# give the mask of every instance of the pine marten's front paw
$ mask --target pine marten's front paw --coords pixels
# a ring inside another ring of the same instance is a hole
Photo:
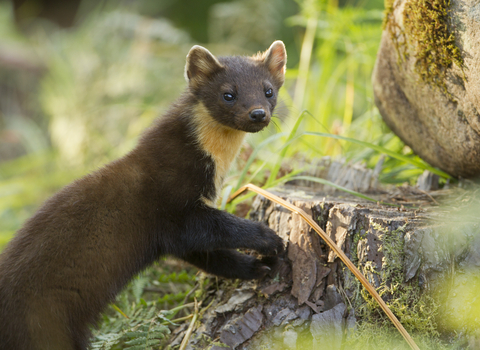
[[[260,258],[251,255],[240,253],[236,251],[232,251],[231,254],[235,256],[235,264],[231,260],[229,264],[226,259],[221,267],[216,267],[215,271],[210,271],[224,277],[231,278],[236,278],[246,280],[263,279],[268,274],[270,274],[276,270],[278,260],[278,256],[271,256]]]
[[[255,259],[255,260],[252,266],[252,270],[251,273],[252,279],[261,279],[265,277],[266,275],[270,275],[271,277],[272,272],[274,272],[277,266],[278,262],[278,257],[276,256],[267,256],[260,259]]]
[[[253,248],[260,254],[266,256],[275,256],[284,252],[285,246],[283,239],[277,235],[274,231],[265,225],[261,224],[262,236],[258,238],[260,242],[261,242],[257,248]]]

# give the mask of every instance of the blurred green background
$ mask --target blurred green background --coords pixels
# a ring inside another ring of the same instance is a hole
[[[235,187],[249,181],[268,187],[293,170],[298,170],[298,164],[318,157],[329,156],[374,167],[380,156],[376,151],[353,143],[320,136],[306,136],[305,132],[319,132],[353,138],[379,145],[410,159],[417,159],[405,145],[387,129],[374,105],[370,79],[382,30],[383,0],[340,1],[336,0],[301,0],[175,1],[171,0],[101,1],[16,0],[0,2],[0,248],[44,200],[67,183],[128,152],[144,129],[172,103],[186,85],[183,76],[185,57],[192,44],[204,45],[216,55],[251,54],[266,49],[276,39],[285,41],[288,53],[287,78],[276,113],[278,117],[268,130],[249,137],[226,183]],[[380,178],[385,183],[413,182],[423,169],[410,163],[387,156]]]
[[[275,40],[284,40],[288,54],[287,77],[273,123],[263,132],[249,136],[225,184],[233,190],[248,181],[267,188],[284,181],[318,158],[328,156],[373,168],[382,159],[383,165],[379,179],[382,184],[414,183],[427,166],[385,126],[374,104],[370,80],[382,31],[384,5],[382,0],[239,0],[235,1],[215,0],[135,0],[107,1],[79,0],[0,0],[0,250],[43,201],[63,186],[131,150],[144,129],[169,106],[186,86],[183,76],[185,57],[193,44],[205,45],[215,55],[250,55],[267,48]],[[184,299],[197,277],[176,271],[166,278],[164,272],[152,280],[166,290],[166,281],[175,288],[158,301],[164,308]],[[144,288],[153,278],[138,278],[119,298],[118,305],[125,311],[136,312]],[[120,318],[113,310],[99,333],[119,334]],[[131,295],[136,295],[136,306],[126,303]]]

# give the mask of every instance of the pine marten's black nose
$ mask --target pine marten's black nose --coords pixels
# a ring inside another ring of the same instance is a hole
[[[251,111],[249,116],[251,121],[254,122],[264,122],[266,118],[266,114],[264,110],[262,109],[255,109]]]

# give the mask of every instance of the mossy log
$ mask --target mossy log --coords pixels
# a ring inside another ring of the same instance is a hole
[[[263,349],[366,349],[362,336],[370,339],[369,345],[390,348],[388,342],[393,341],[397,350],[409,348],[373,300],[317,234],[298,216],[258,195],[254,202],[250,214],[251,219],[266,223],[284,239],[287,249],[276,270],[262,281],[236,282],[217,280],[203,293],[203,306],[211,304],[189,344],[187,349]],[[455,284],[450,274],[462,264],[476,264],[480,259],[480,240],[474,233],[478,228],[465,229],[465,225],[459,225],[452,231],[429,223],[428,217],[436,221],[445,214],[430,210],[428,204],[439,200],[439,192],[429,194],[410,188],[405,188],[390,196],[390,200],[420,205],[425,209],[381,205],[351,197],[327,196],[302,188],[289,186],[273,192],[306,211],[344,251],[377,289],[392,310],[423,349],[432,348],[441,349],[437,334],[442,325],[437,315],[453,312],[451,306],[442,311],[431,291],[438,291],[440,286],[444,297],[446,284],[452,289]],[[370,325],[379,343],[371,342],[372,336],[361,323]],[[180,328],[171,347],[183,340],[184,333]],[[460,320],[455,329],[448,330],[449,334],[461,328],[464,332],[468,327]]]
[[[384,120],[391,129],[424,160],[454,176],[468,178],[480,175],[480,79],[480,8],[477,0],[386,0],[387,8],[385,26],[372,79],[376,104]]]

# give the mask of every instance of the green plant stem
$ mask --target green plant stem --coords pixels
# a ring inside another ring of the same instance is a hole
[[[185,350],[185,349],[188,344],[189,339],[192,333],[197,319],[199,314],[199,303],[198,303],[195,298],[195,310],[192,319],[185,335],[179,348],[179,350]]]
[[[175,313],[185,308],[190,307],[194,307],[195,303],[193,302],[190,303],[181,305],[176,307],[169,310],[171,314],[172,313]]]
[[[308,74],[310,63],[317,25],[318,20],[316,11],[308,20],[305,34],[300,55],[300,59],[297,82],[296,83],[294,97],[294,107],[298,110],[302,109],[305,92],[308,78]]]
[[[168,324],[182,322],[186,320],[190,319],[194,316],[191,314],[189,315],[172,320],[169,322],[165,321],[161,323],[165,325],[167,325]]]

